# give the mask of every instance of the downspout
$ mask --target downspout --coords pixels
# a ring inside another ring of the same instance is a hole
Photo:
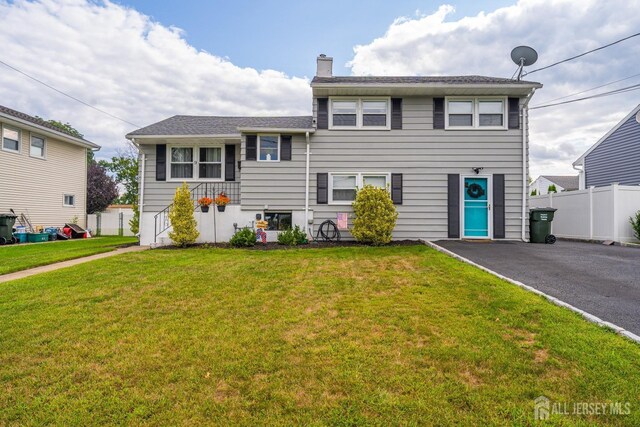
[[[527,165],[528,134],[528,104],[535,92],[535,88],[533,88],[528,96],[526,97],[522,107],[522,133],[523,139],[522,162],[522,201],[521,224],[521,240],[526,242],[526,209],[528,193],[528,178],[527,174],[528,170]]]
[[[140,181],[140,185],[138,205],[138,210],[139,214],[138,219],[138,236],[141,236],[143,228],[143,214],[144,198],[145,180],[146,154],[141,151],[139,145],[135,143],[135,139],[132,139],[132,142],[137,146],[139,151],[141,154],[141,162]]]
[[[572,168],[577,171],[579,172],[579,188],[577,189],[581,190],[586,189],[586,179],[584,175],[584,162],[583,164],[579,166],[574,164],[572,164]]]
[[[304,217],[305,225],[304,223],[305,230],[308,230],[309,216],[309,191],[310,169],[310,133],[307,131],[305,135],[306,137],[306,162],[305,185],[305,206]]]

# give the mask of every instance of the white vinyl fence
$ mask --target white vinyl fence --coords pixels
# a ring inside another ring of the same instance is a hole
[[[618,242],[636,242],[629,220],[640,208],[640,186],[623,186],[614,184],[606,187],[592,187],[586,190],[572,191],[530,197],[530,207],[552,207],[557,209],[552,225],[552,232],[558,237],[600,241],[611,240]]]
[[[103,213],[87,215],[87,226],[93,235],[110,236],[116,235],[125,236],[134,236],[130,228],[129,222],[133,217],[133,213],[129,212],[103,212]]]

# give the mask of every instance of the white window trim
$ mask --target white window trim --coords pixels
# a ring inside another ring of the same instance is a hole
[[[46,160],[46,158],[48,142],[47,143],[47,138],[42,135],[34,133],[30,133],[29,144],[29,156],[33,158]],[[43,151],[43,155],[41,156],[35,156],[31,154],[31,148],[33,140],[33,137],[41,138],[44,142]]]
[[[445,97],[445,130],[508,130],[508,116],[507,111],[508,105],[508,97],[483,96],[477,97],[470,97],[457,96],[453,97]],[[479,126],[479,101],[501,101],[503,105],[503,126]],[[448,109],[449,101],[472,101],[472,126],[449,126],[449,113]]]
[[[76,198],[75,194],[70,194],[67,193],[63,194],[63,207],[75,207],[75,204]],[[73,197],[73,204],[67,204],[66,202],[66,198],[68,197]]]
[[[331,130],[391,130],[391,97],[330,97],[328,102],[329,128]],[[386,119],[386,126],[363,126],[363,101],[385,101],[387,106]],[[356,101],[356,126],[338,126],[334,127],[333,122],[333,100],[340,101]]]
[[[4,151],[16,154],[20,154],[22,146],[22,130],[18,128],[4,124],[0,125],[0,148]],[[16,150],[5,148],[4,143],[4,128],[8,129],[13,130],[18,132],[18,149]]]
[[[257,134],[257,150],[256,161],[260,162],[273,163],[277,163],[281,161],[281,134]],[[277,152],[278,160],[261,160],[260,157],[261,137],[278,137],[277,146]]]
[[[391,173],[387,172],[330,172],[328,182],[328,205],[351,205],[354,201],[333,201],[333,176],[356,176],[356,189],[359,189],[363,187],[364,177],[367,176],[384,176],[386,180],[386,187],[387,191],[390,191],[391,177]]]
[[[225,152],[223,144],[207,143],[209,144],[175,144],[167,145],[166,160],[166,172],[167,182],[223,182],[225,175]],[[199,162],[200,148],[221,148],[221,178],[200,178],[199,175],[199,167],[198,169]],[[171,174],[171,156],[172,148],[193,148],[193,178],[173,178]]]

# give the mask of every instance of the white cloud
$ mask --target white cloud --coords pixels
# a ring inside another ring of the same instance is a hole
[[[509,58],[510,49],[524,43],[536,48],[541,56],[533,68],[555,62],[637,32],[640,27],[640,2],[620,0],[603,2],[596,0],[521,0],[517,4],[490,12],[456,19],[453,5],[442,5],[433,13],[416,17],[396,19],[384,35],[368,44],[355,46],[353,60],[349,64],[354,75],[413,75],[476,74],[511,77],[516,67]],[[625,94],[545,109],[531,111],[531,166],[534,177],[541,173],[575,173],[570,164],[640,102],[639,91]],[[635,74],[640,67],[640,44],[636,38],[592,55],[530,75],[529,79],[542,82],[545,86],[532,100],[532,105]],[[638,77],[601,90],[638,83]]]
[[[0,1],[0,58],[31,75],[91,104],[142,127],[175,114],[245,115],[311,114],[310,90],[307,79],[288,76],[278,71],[237,67],[226,59],[195,49],[186,42],[180,29],[163,26],[133,9],[107,2],[98,3],[81,0]],[[98,156],[109,157],[125,143],[124,135],[135,127],[110,118],[60,95],[0,65],[0,104],[34,115],[67,121],[84,133],[86,138],[104,146]]]

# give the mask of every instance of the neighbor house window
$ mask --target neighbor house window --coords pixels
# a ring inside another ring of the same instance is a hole
[[[75,205],[75,195],[67,194],[65,194],[63,198],[63,206],[68,207],[74,207]]]
[[[455,98],[448,98],[446,105],[446,128],[469,128],[473,129],[478,128],[506,129],[505,124],[505,112],[506,98],[499,99],[480,97],[467,99]]]
[[[2,126],[2,146],[3,150],[18,152],[20,151],[20,130],[6,126]]]
[[[331,128],[357,128],[380,129],[388,129],[389,121],[389,99],[373,99],[369,98],[343,99],[331,99]]]
[[[222,178],[222,151],[221,147],[201,147],[199,150],[199,178]]]
[[[355,200],[357,189],[367,185],[371,185],[380,188],[387,188],[390,178],[390,174],[370,173],[332,173],[330,176],[330,203],[337,204],[349,204]]]
[[[259,154],[258,161],[279,161],[279,150],[280,152],[279,136],[275,135],[260,135],[259,138],[259,145],[258,150]]]
[[[292,228],[292,212],[265,212],[264,217],[268,224],[267,230],[274,230],[281,231],[286,230]]]
[[[45,157],[45,138],[40,136],[35,135],[31,135],[30,148],[30,156],[34,157],[43,158]]]
[[[170,175],[171,179],[179,180],[200,179],[207,180],[222,179],[223,175],[223,151],[221,146],[172,146],[170,149]]]

